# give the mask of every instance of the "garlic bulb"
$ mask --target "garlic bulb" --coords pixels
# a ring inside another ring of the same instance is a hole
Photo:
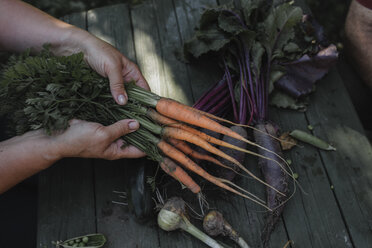
[[[245,248],[249,248],[248,244],[245,241],[232,227],[224,218],[222,214],[220,212],[216,211],[211,211],[204,217],[203,226],[204,229],[209,235],[214,236],[221,235],[230,237],[234,242],[238,243],[240,247]]]

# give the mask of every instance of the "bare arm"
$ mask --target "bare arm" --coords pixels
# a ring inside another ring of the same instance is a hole
[[[137,66],[129,60],[116,49],[109,44],[97,38],[86,31],[73,26],[56,19],[37,9],[23,2],[16,0],[0,0],[0,50],[7,50],[19,52],[31,47],[36,51],[40,50],[45,43],[50,43],[52,52],[58,55],[67,55],[78,52],[83,52],[85,60],[93,69],[103,76],[109,78],[111,93],[118,104],[125,104],[127,99],[123,82],[133,80],[141,87],[149,89],[148,85]],[[0,194],[24,179],[46,168],[59,159],[65,157],[86,157],[112,159],[140,157],[146,155],[131,145],[122,149],[123,141],[118,138],[137,129],[139,124],[135,122],[134,127],[130,128],[129,124],[130,120],[122,120],[110,126],[105,127],[99,124],[75,120],[67,130],[61,134],[50,136],[45,135],[42,130],[33,131],[0,143]]]
[[[20,136],[15,137],[0,143],[0,194],[12,187],[21,181],[45,169],[58,160],[64,157],[78,157],[111,159],[130,158],[136,158],[146,155],[131,145],[123,148],[123,140],[119,139],[121,136],[134,131],[138,128],[138,122],[131,120],[123,120],[106,127],[99,124],[77,120],[70,121],[70,127],[63,133],[51,136],[46,135],[43,130],[32,131]]]
[[[0,0],[0,49],[5,50],[19,52],[31,47],[38,51],[41,49],[44,43],[51,43],[53,51],[57,54],[69,54],[81,51],[75,43],[89,36],[89,33],[56,19],[26,3],[16,0]]]
[[[18,136],[0,143],[0,193],[4,192],[19,182],[49,166],[53,163],[58,160],[57,154],[54,154],[51,145],[51,139],[44,135],[40,132],[31,132],[22,136]]]
[[[51,44],[52,52],[57,55],[68,55],[79,52],[83,52],[86,62],[101,75],[109,78],[111,93],[118,104],[125,104],[127,100],[123,82],[134,80],[140,86],[149,90],[149,86],[136,65],[109,44],[92,35],[86,31],[61,21],[23,2],[16,0],[0,0],[0,49],[19,52],[31,47],[36,51],[40,50],[45,43]]]

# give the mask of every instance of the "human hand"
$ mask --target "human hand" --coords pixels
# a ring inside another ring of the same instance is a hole
[[[142,152],[133,146],[127,146],[122,149],[123,141],[120,137],[130,132],[135,131],[138,127],[138,122],[131,120],[122,120],[106,127],[100,124],[78,120],[71,120],[69,128],[62,132],[56,133],[50,136],[45,133],[42,129],[30,131],[20,136],[16,136],[5,141],[0,142],[0,152],[1,156],[0,163],[0,194],[4,192],[26,178],[39,172],[47,168],[58,160],[64,157],[72,157],[101,158],[110,160],[124,158],[136,158],[146,155]],[[134,124],[133,128],[130,123]]]
[[[126,103],[128,98],[124,86],[124,82],[134,81],[139,86],[148,90],[150,90],[149,86],[144,78],[137,65],[128,59],[115,48],[109,44],[91,35],[89,38],[84,41],[84,47],[83,51],[86,62],[98,73],[102,76],[109,77],[111,93],[117,103],[122,105]]]
[[[124,141],[120,137],[125,135],[138,129],[139,125],[137,121],[128,119],[119,121],[109,126],[104,126],[97,123],[83,121],[74,119],[70,121],[70,127],[62,133],[54,135],[52,137],[56,145],[57,157],[68,157],[100,158],[111,160],[123,158],[136,158],[145,156],[145,153],[144,153],[135,147],[130,145],[123,147]]]
[[[0,49],[21,52],[29,48],[36,52],[42,49],[43,44],[47,43],[51,45],[51,51],[57,55],[70,55],[74,53],[83,52],[85,57],[85,61],[98,73],[104,77],[109,77],[111,93],[118,104],[125,104],[127,100],[123,82],[135,81],[139,86],[149,90],[149,86],[137,66],[112,46],[84,30],[56,19],[22,1],[9,1],[0,1]]]

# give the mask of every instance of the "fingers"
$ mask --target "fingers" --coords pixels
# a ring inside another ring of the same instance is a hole
[[[143,76],[137,65],[132,62],[123,56],[122,58],[123,68],[123,77],[125,82],[135,81],[137,85],[145,89],[150,91],[150,88],[147,82]]]
[[[73,125],[81,123],[82,121],[78,119],[71,119],[69,122],[70,127],[72,125]]]
[[[120,148],[117,153],[118,159],[121,158],[138,158],[146,156],[146,154],[142,151],[135,147],[131,145],[127,145],[129,146],[121,147]]]
[[[110,83],[110,87],[111,93],[115,100],[118,104],[122,105],[126,104],[128,98],[124,86],[123,82],[135,81],[137,85],[145,89],[150,91],[150,87],[144,78],[137,65],[132,62],[123,56],[122,55],[122,60],[119,66],[117,65],[111,65],[107,70],[107,75],[109,79]]]
[[[128,98],[124,88],[122,73],[122,65],[120,64],[115,64],[117,65],[112,65],[107,68],[107,75],[109,79],[111,93],[115,100],[118,104],[122,105],[126,104]]]
[[[135,147],[131,145],[125,144],[123,140],[118,138],[115,142],[111,143],[111,145],[107,148],[105,152],[105,156],[106,158],[111,160],[115,159],[128,158],[138,158],[146,156],[146,154],[142,151]],[[128,120],[130,126],[130,124],[132,120]],[[115,130],[114,133],[116,133],[117,132]],[[117,128],[121,128],[119,127],[118,127]],[[121,133],[119,132],[118,132],[117,133]]]
[[[107,133],[109,137],[112,141],[118,139],[118,138],[136,130],[139,128],[139,124],[136,120],[130,119],[125,119],[127,120],[122,120],[115,123],[109,126],[105,127],[104,128],[105,132]]]

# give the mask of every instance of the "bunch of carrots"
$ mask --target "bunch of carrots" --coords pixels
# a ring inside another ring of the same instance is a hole
[[[127,84],[128,103],[124,106],[116,105],[112,98],[107,87],[108,81],[90,69],[83,59],[83,54],[76,54],[65,57],[58,57],[51,54],[47,49],[35,57],[27,54],[11,58],[0,76],[0,116],[5,115],[13,121],[12,127],[19,135],[29,130],[43,128],[49,132],[66,128],[70,119],[74,118],[97,122],[107,125],[119,120],[129,118],[138,120],[140,128],[136,131],[122,137],[129,144],[133,145],[145,152],[150,159],[157,161],[165,172],[180,182],[198,196],[199,200],[204,200],[200,187],[187,173],[184,169],[188,170],[223,189],[251,200],[271,211],[264,201],[247,190],[225,179],[213,176],[193,161],[202,159],[235,171],[234,169],[221,163],[219,157],[236,165],[243,172],[280,194],[284,194],[254,175],[237,160],[214,146],[229,148],[269,160],[281,167],[283,165],[276,160],[286,161],[275,153],[243,137],[217,121],[226,121],[215,116],[145,90],[132,83]],[[207,129],[254,146],[259,149],[257,153],[215,138],[201,132],[197,128]],[[191,148],[190,144],[200,147],[209,153],[203,155]],[[259,154],[261,150],[273,155],[275,159]]]
[[[200,198],[202,197],[200,186],[191,178],[183,168],[192,171],[210,182],[224,189],[253,201],[269,210],[264,201],[246,190],[227,180],[213,176],[202,168],[191,159],[206,160],[220,166],[231,169],[223,164],[217,159],[209,155],[200,153],[192,149],[188,143],[193,144],[202,148],[208,152],[233,163],[249,175],[261,183],[271,188],[280,194],[284,194],[277,190],[256,176],[235,159],[215,147],[212,144],[237,150],[266,159],[274,161],[281,166],[276,160],[264,157],[256,152],[241,148],[210,136],[196,129],[192,126],[208,129],[214,132],[229,136],[272,153],[274,153],[246,139],[229,128],[213,120],[214,116],[191,107],[182,104],[174,100],[168,98],[164,98],[143,89],[132,83],[127,86],[129,102],[125,107],[120,110],[122,114],[128,117],[137,119],[142,126],[139,130],[126,136],[124,139],[149,154],[148,150],[151,145],[156,146],[164,156],[149,156],[153,159],[158,161],[162,170],[180,182]],[[143,140],[150,143],[150,145],[144,145]],[[182,165],[181,168],[176,162]]]

